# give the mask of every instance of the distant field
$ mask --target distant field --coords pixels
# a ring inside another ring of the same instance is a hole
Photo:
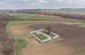
[[[46,21],[11,21],[7,24],[10,26],[22,25],[31,24],[41,24],[50,23]]]
[[[60,9],[60,11],[69,12],[85,12],[85,9]]]
[[[8,15],[20,18],[53,18],[53,16],[48,16],[36,14],[32,14],[22,13],[8,13]]]
[[[7,13],[7,15],[19,18],[24,19],[28,19],[30,21],[52,21],[57,20],[55,19],[59,17],[47,15],[33,14],[21,13]]]

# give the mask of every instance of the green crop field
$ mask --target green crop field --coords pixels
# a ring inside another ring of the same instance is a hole
[[[85,12],[85,10],[77,9],[60,9],[60,11],[69,12]]]
[[[7,13],[8,15],[20,18],[54,18],[51,16],[41,15],[37,14],[33,14],[21,13]]]
[[[37,14],[33,14],[21,13],[7,13],[7,15],[15,17],[22,19],[26,19],[30,21],[52,21],[56,20],[56,16],[44,15]]]
[[[45,24],[50,22],[47,21],[11,21],[7,24],[10,26],[23,25],[25,25],[30,24],[28,25],[35,24]]]
[[[52,34],[53,33],[47,32],[44,30],[42,31],[41,32],[51,37],[52,37],[56,36]]]
[[[36,37],[37,37],[42,40],[49,39],[47,37],[42,34],[36,34],[35,32]]]

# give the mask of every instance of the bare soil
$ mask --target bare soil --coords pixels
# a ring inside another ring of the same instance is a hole
[[[18,36],[18,35],[31,32],[32,31],[31,27],[29,30],[28,25],[17,25],[19,26],[10,27],[8,28],[12,31],[11,32],[14,36]]]
[[[22,55],[71,55],[78,52],[79,51],[83,49],[85,49],[85,43],[84,45],[85,41],[85,33],[84,35],[85,31],[85,28],[83,28],[76,26],[72,25],[58,24],[50,24],[51,26],[51,31],[56,33],[60,35],[60,36],[64,38],[64,39],[60,41],[56,41],[51,43],[46,44],[34,47],[27,48],[23,48],[21,52]],[[11,27],[11,30],[15,31],[14,32],[14,33],[19,34],[28,32],[39,29],[45,28],[46,25],[42,24],[44,25],[25,25],[13,27]]]

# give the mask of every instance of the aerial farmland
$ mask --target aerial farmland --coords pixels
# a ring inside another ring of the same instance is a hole
[[[85,55],[85,0],[0,0],[0,55]]]
[[[53,10],[49,10],[48,9],[49,13],[45,11],[48,11],[46,10],[40,10],[34,13],[33,12],[31,13],[24,13],[24,12],[22,13],[18,12],[4,13],[0,13],[0,35],[1,33],[0,38],[0,54],[4,55],[8,54],[6,55],[14,55],[12,54],[17,55],[85,55],[85,33],[84,35],[85,31],[85,20],[84,13],[80,12],[82,13],[74,12],[69,12],[63,11],[65,12],[59,12],[61,11],[57,12],[51,13]]]

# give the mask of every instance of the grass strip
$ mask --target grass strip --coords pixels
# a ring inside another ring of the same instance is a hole
[[[35,32],[35,34],[39,39],[43,40],[48,39],[47,37],[42,34],[36,34]]]
[[[53,37],[56,36],[51,33],[44,30],[42,31],[41,32],[51,37]]]

